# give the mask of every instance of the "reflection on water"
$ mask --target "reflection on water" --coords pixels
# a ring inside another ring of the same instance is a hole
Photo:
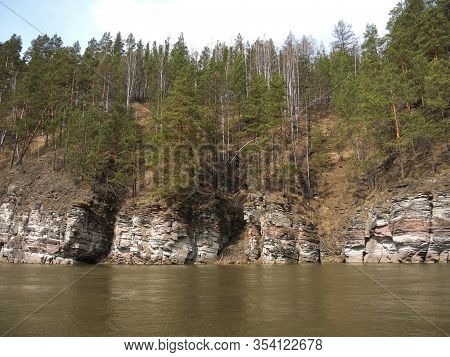
[[[0,265],[0,335],[54,296],[60,294],[8,334],[15,336],[382,336],[443,335],[440,329],[450,333],[450,265],[389,265],[353,266],[341,264],[332,265],[246,266],[98,266],[65,291],[60,292],[92,267],[72,267],[17,265]],[[428,322],[364,275],[360,268],[426,318]]]

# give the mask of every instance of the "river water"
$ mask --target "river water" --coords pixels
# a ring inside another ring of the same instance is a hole
[[[365,265],[356,266],[341,264],[272,266],[253,265],[237,266],[208,265],[204,266],[52,266],[12,265],[2,264],[0,268],[0,334],[11,336],[421,336],[438,336],[450,333],[450,264],[416,265]]]

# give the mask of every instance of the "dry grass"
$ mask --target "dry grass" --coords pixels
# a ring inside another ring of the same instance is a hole
[[[23,165],[19,167],[15,167],[11,170],[4,168],[0,170],[0,196],[3,200],[7,194],[11,197],[11,194],[18,196],[19,210],[28,210],[38,204],[45,208],[58,212],[63,211],[75,203],[85,202],[89,202],[93,199],[92,192],[86,182],[79,182],[78,184],[70,174],[62,170],[57,171],[53,170],[53,153],[47,153],[37,158],[26,160]]]
[[[141,127],[145,127],[148,125],[149,121],[151,118],[152,114],[149,108],[147,103],[143,103],[133,102],[132,105],[134,112],[135,118],[137,122]]]

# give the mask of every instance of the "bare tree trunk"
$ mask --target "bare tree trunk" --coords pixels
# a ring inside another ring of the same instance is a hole
[[[23,157],[24,157],[35,136],[41,125],[44,119],[45,114],[45,110],[38,123],[34,129],[27,143],[23,149],[18,159],[16,166],[18,166],[22,164]]]
[[[398,144],[399,154],[400,166],[402,180],[404,177],[403,155],[403,154],[401,146],[400,124],[398,119],[397,110],[393,88],[391,86],[391,91],[392,109],[394,121],[396,137],[397,144]]]
[[[164,61],[164,56],[162,53],[161,58],[161,59],[159,71],[159,89],[158,108],[158,116],[161,116],[162,114],[162,103],[164,95],[163,93],[164,89],[163,77]]]
[[[230,115],[228,111],[227,112],[227,160],[229,159],[230,151]]]
[[[103,81],[102,95],[101,98],[103,105],[104,109],[105,107],[106,90],[107,83],[106,80],[106,76]],[[93,102],[93,107],[94,105],[94,100]]]
[[[222,139],[222,159],[225,160],[225,119],[224,108],[223,97],[221,96],[220,95],[221,113],[221,121]]]
[[[127,95],[126,104],[127,108],[129,108],[130,102],[133,95],[136,76],[136,57],[134,52],[130,51],[127,56]]]
[[[225,85],[226,97],[225,95],[226,103],[226,108],[227,134],[227,138],[226,143],[227,141],[226,152],[226,160],[229,160],[230,150],[230,97],[228,94],[228,76],[231,57],[230,52],[228,52],[227,57],[225,73]]]
[[[54,152],[53,159],[53,170],[57,170],[57,141],[55,136],[54,134],[53,141]]]
[[[15,136],[15,140],[14,147],[11,159],[10,165],[10,169],[12,169],[14,164],[15,159],[16,155],[18,158],[18,135],[16,131]]]
[[[92,84],[92,107],[96,106],[95,105],[95,78]]]
[[[307,177],[307,185],[309,190],[311,188],[310,175],[310,166],[309,162],[310,150],[310,119],[309,117],[310,113],[308,109],[308,101],[306,97],[305,99],[306,123],[306,157]]]
[[[7,133],[7,129],[3,129],[3,130],[0,137],[0,147],[2,147],[4,143]]]
[[[16,154],[17,154],[18,157],[19,134],[18,135],[17,121],[17,108],[18,107],[14,106],[12,111],[12,115],[15,129],[15,138],[14,147],[11,159],[10,168],[11,170],[13,166]],[[24,111],[23,108],[21,114],[21,119],[22,119]]]
[[[109,110],[109,103],[110,85],[111,75],[112,74],[108,73],[107,81],[106,92],[105,107],[105,111],[108,112]]]
[[[72,78],[71,88],[70,101],[71,105],[73,105],[74,88],[75,78],[75,71],[73,71]]]
[[[244,56],[245,74],[245,89],[247,99],[249,95],[248,87],[249,75],[248,67],[247,52],[245,48],[244,50]]]

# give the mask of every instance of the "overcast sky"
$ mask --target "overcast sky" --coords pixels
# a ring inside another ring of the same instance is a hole
[[[92,37],[100,38],[102,33],[108,31],[115,33],[120,30],[124,37],[131,32],[138,38],[142,38],[144,42],[153,41],[161,42],[169,36],[174,41],[182,31],[187,42],[193,48],[199,50],[204,46],[214,44],[217,40],[231,42],[240,32],[246,41],[258,38],[272,38],[278,46],[282,43],[291,30],[298,38],[304,35],[311,36],[328,47],[332,39],[333,26],[341,19],[348,23],[352,24],[354,32],[361,38],[367,23],[375,23],[383,35],[390,11],[399,0],[342,0],[338,1],[326,0],[226,0],[222,1],[204,0],[80,0],[76,1],[58,0],[37,1],[25,0],[0,0],[0,43],[6,40],[14,33],[21,35],[24,41],[24,47],[28,47],[31,40],[37,36],[39,32],[1,4],[6,4],[44,33],[60,35],[67,45],[79,40],[83,48]]]

